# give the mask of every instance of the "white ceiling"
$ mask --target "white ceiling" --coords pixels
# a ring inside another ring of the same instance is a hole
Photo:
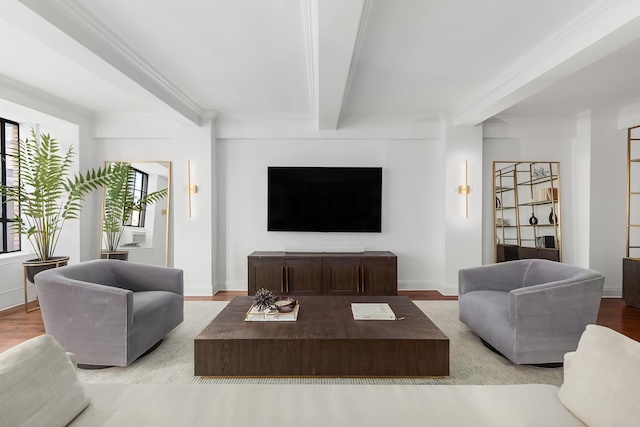
[[[588,109],[617,109],[640,102],[640,85],[635,82],[640,64],[640,3],[636,0],[453,0],[48,0],[4,0],[0,24],[2,55],[0,63],[0,86],[37,94],[98,115],[137,113],[165,114],[182,121],[197,123],[214,113],[227,117],[254,118],[299,118],[315,121],[320,129],[335,129],[352,117],[391,117],[412,122],[443,114],[459,124],[477,124],[497,114],[575,114]]]

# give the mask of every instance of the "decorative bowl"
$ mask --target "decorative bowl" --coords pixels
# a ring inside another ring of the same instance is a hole
[[[279,312],[284,312],[282,313],[290,312],[294,309],[297,301],[296,300],[289,297],[283,296],[279,296],[281,297],[276,297],[274,303],[277,308]]]

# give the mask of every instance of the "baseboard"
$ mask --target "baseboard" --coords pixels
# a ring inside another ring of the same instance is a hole
[[[603,291],[603,298],[622,298],[622,290],[619,288],[604,288]]]
[[[440,284],[437,289],[442,295],[447,296],[458,296],[458,285],[444,285]]]
[[[398,280],[398,290],[403,291],[411,291],[434,290],[438,290],[438,286],[437,282],[432,281],[418,280]]]
[[[218,284],[217,291],[247,291],[248,287],[248,282],[243,280],[236,280],[234,281],[227,281],[223,283]]]
[[[215,292],[212,286],[184,286],[184,296],[212,296]]]

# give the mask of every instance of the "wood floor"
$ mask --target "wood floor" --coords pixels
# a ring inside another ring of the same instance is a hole
[[[0,352],[12,347],[28,339],[45,333],[44,327],[40,311],[34,311],[30,313],[25,313],[22,306],[0,312]],[[615,330],[640,342],[640,310],[626,306],[622,299],[612,298],[602,299],[597,323]],[[443,296],[436,291],[399,291],[399,295],[407,296],[414,300],[457,300],[457,297],[451,297]],[[223,301],[230,300],[236,296],[246,295],[246,292],[238,292],[222,291],[211,297],[184,297],[188,301]]]

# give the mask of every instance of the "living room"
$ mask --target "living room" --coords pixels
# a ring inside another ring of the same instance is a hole
[[[640,93],[633,71],[640,47],[640,10],[629,2],[546,2],[537,5],[465,2],[462,13],[452,6],[415,1],[387,3],[381,1],[276,3],[193,5],[206,13],[182,10],[175,4],[157,6],[148,1],[111,8],[97,2],[66,1],[51,5],[29,0],[11,0],[2,16],[10,61],[0,67],[0,117],[18,122],[24,135],[32,125],[77,151],[76,171],[102,166],[105,161],[171,161],[168,266],[184,270],[184,295],[207,297],[221,291],[247,291],[247,256],[255,251],[363,247],[368,251],[392,251],[398,258],[398,291],[435,291],[448,296],[458,295],[458,270],[494,262],[494,196],[492,168],[493,161],[558,161],[561,166],[563,263],[597,270],[605,275],[604,298],[622,297],[622,263],[626,247],[626,188],[627,128],[640,124]],[[382,167],[382,233],[267,232],[267,168],[274,166]],[[56,252],[69,256],[72,264],[100,257],[102,193],[96,191],[86,198],[80,220],[67,222]],[[0,311],[23,304],[23,262],[32,254],[0,254]],[[465,162],[468,166],[469,199],[457,191],[465,182]],[[195,194],[188,191],[189,183],[198,185]],[[29,298],[35,298],[34,286],[29,286]],[[49,64],[46,72],[37,65],[42,62]]]
[[[80,168],[99,166],[106,160],[164,160],[172,162],[174,191],[172,196],[170,264],[186,269],[186,295],[207,295],[218,290],[243,290],[246,282],[246,256],[255,250],[282,250],[286,247],[363,246],[371,250],[393,250],[399,257],[399,289],[435,289],[451,296],[456,293],[458,268],[493,262],[492,199],[483,195],[491,191],[491,163],[495,160],[557,160],[561,163],[563,194],[563,261],[600,270],[606,274],[605,296],[621,297],[621,262],[625,249],[625,178],[626,142],[625,129],[638,123],[633,92],[618,75],[615,91],[592,86],[606,69],[620,70],[620,64],[634,57],[635,42],[614,50],[622,42],[617,40],[608,57],[576,72],[529,99],[473,125],[455,125],[456,117],[452,112],[422,116],[363,113],[354,107],[342,113],[334,130],[322,130],[308,108],[313,94],[298,94],[298,104],[304,100],[305,115],[280,114],[267,116],[222,114],[203,108],[202,126],[196,126],[175,112],[169,120],[155,113],[127,113],[109,104],[105,113],[92,113],[64,100],[29,90],[8,77],[2,96],[6,118],[40,126],[77,150]],[[277,166],[383,166],[383,233],[374,234],[270,233],[266,231],[266,167]],[[100,194],[93,194],[78,224],[69,224],[60,247],[76,261],[96,258],[99,246]],[[7,26],[22,34],[36,23],[42,23],[28,38],[63,39],[58,49],[78,49],[60,29],[39,21],[38,15],[17,1],[13,14],[16,22]],[[2,275],[13,279],[2,286],[1,309],[21,303],[21,268],[14,264]],[[464,198],[456,192],[464,177],[464,162],[469,163],[469,218],[464,217]],[[186,185],[189,178],[200,187],[193,197],[193,216],[188,218]],[[137,96],[144,90],[130,82],[126,89]],[[397,95],[383,102],[400,106],[403,96]],[[380,19],[385,10],[370,9],[371,19]],[[83,68],[74,69],[80,79],[88,79]],[[35,73],[31,80],[40,84],[47,80]],[[136,101],[143,104],[149,96],[148,92]],[[570,93],[582,93],[578,100],[569,98]],[[191,161],[191,177],[187,176],[187,161]],[[612,103],[615,94],[618,106],[604,108]],[[557,103],[559,98],[570,100],[563,106]],[[627,25],[626,14],[619,27]],[[23,49],[37,48],[27,44]]]

